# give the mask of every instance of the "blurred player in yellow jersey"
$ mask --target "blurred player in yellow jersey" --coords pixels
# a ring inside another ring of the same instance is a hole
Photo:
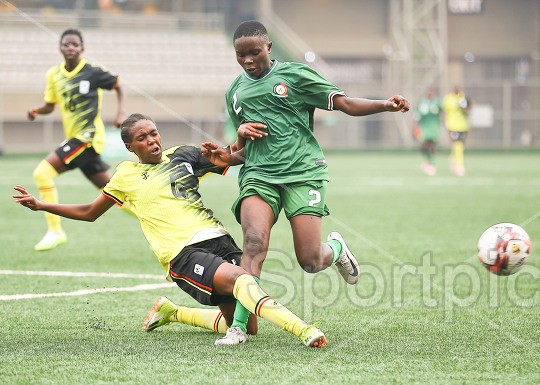
[[[465,176],[464,159],[464,147],[469,128],[468,114],[470,110],[470,102],[463,91],[456,85],[452,92],[447,94],[443,100],[443,108],[445,115],[445,124],[450,136],[451,144],[450,166],[451,172],[458,176]]]
[[[38,114],[50,114],[58,103],[61,110],[65,139],[56,150],[47,155],[38,165],[34,171],[33,175],[40,192],[40,199],[53,203],[58,201],[57,190],[53,180],[57,175],[78,167],[97,188],[102,189],[110,179],[109,166],[99,157],[105,145],[105,130],[100,114],[103,89],[116,90],[118,105],[114,126],[119,127],[125,117],[124,112],[124,92],[119,83],[120,78],[99,67],[88,63],[80,56],[84,49],[83,39],[79,30],[69,29],[63,32],[60,41],[60,51],[64,57],[64,62],[49,69],[47,73],[47,83],[44,97],[45,105],[28,109],[28,119],[33,121]],[[34,249],[38,251],[49,250],[67,242],[67,237],[63,230],[58,216],[46,213],[48,231]]]
[[[248,313],[239,318],[234,314],[236,300],[252,313],[269,321],[300,338],[306,346],[321,347],[326,344],[325,335],[315,326],[309,325],[266,294],[259,286],[258,280],[240,266],[242,252],[224,227],[211,210],[203,205],[198,189],[200,178],[210,172],[224,174],[228,167],[218,167],[202,155],[200,148],[189,146],[178,146],[162,151],[161,138],[154,121],[150,117],[134,113],[122,123],[121,135],[127,149],[138,157],[139,162],[127,161],[121,163],[100,196],[90,204],[66,205],[39,201],[19,185],[14,188],[21,193],[13,196],[22,205],[34,210],[41,210],[77,220],[94,221],[114,205],[130,202],[132,211],[139,220],[144,234],[167,273],[167,277],[201,304],[219,306],[221,311],[212,309],[196,309],[177,306],[165,297],[160,297],[149,313],[142,330],[149,331],[175,321],[226,333],[226,337],[217,339],[215,345],[235,345],[246,341],[247,333],[257,333],[256,319]],[[243,151],[238,151],[238,164],[243,160]]]

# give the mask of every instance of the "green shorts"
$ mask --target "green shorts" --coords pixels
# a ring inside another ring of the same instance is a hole
[[[277,220],[282,208],[284,211],[287,219],[300,214],[319,216],[324,216],[329,215],[329,210],[325,203],[325,198],[327,185],[328,181],[309,181],[284,184],[273,184],[260,180],[248,179],[241,187],[239,196],[232,206],[232,210],[239,224],[241,221],[241,201],[245,198],[254,195],[258,195],[272,208],[274,215],[274,224]]]

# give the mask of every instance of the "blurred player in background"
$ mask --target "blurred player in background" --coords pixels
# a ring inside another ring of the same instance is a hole
[[[421,167],[424,172],[429,175],[435,175],[436,171],[435,160],[435,154],[440,132],[441,122],[442,107],[440,99],[435,96],[433,89],[428,89],[425,95],[418,102],[414,118],[417,125],[415,135],[421,140],[421,150],[424,160]]]
[[[102,89],[115,90],[117,94],[118,104],[114,127],[119,127],[125,117],[124,112],[124,91],[119,83],[120,78],[97,66],[91,64],[81,57],[84,47],[82,35],[78,30],[68,29],[60,37],[60,51],[66,61],[49,69],[47,73],[47,83],[44,97],[45,105],[28,109],[28,119],[33,121],[38,114],[50,114],[58,103],[60,107],[66,140],[54,151],[38,164],[33,174],[40,193],[40,199],[53,203],[59,202],[54,179],[57,175],[78,167],[97,188],[102,189],[110,179],[109,167],[99,155],[105,147],[105,130],[100,114],[102,99]],[[60,217],[46,212],[48,231],[34,249],[38,251],[49,250],[67,242],[67,237],[61,226]]]
[[[252,313],[265,319],[299,337],[306,346],[322,347],[327,343],[324,334],[316,327],[308,324],[263,292],[255,278],[239,266],[242,252],[212,211],[203,205],[198,189],[199,179],[208,173],[224,174],[228,168],[216,166],[201,155],[201,149],[191,146],[176,146],[162,152],[161,139],[154,121],[150,117],[140,114],[133,114],[122,123],[121,135],[127,149],[138,157],[138,162],[128,161],[121,163],[101,194],[92,203],[67,205],[40,201],[30,195],[23,186],[14,186],[21,193],[13,196],[20,204],[33,210],[41,210],[77,220],[94,221],[115,204],[122,205],[129,200],[131,209],[140,221],[143,232],[163,267],[167,272],[167,277],[201,304],[219,306],[226,321],[232,327],[227,329],[218,310],[185,308],[176,305],[164,297],[160,297],[144,322],[143,330],[149,331],[172,322],[180,322],[226,333],[227,338],[216,339],[216,345],[233,345],[245,342],[247,334],[236,326],[233,317],[235,299]],[[247,329],[253,334],[257,332],[256,317],[250,317],[249,311],[242,322],[252,325]]]
[[[329,213],[325,203],[326,186],[328,181],[327,164],[321,149],[314,136],[313,129],[313,115],[315,108],[330,110],[340,110],[349,115],[359,116],[388,111],[409,111],[409,102],[401,96],[395,96],[387,100],[372,100],[347,97],[343,91],[326,80],[306,65],[298,63],[283,63],[270,59],[272,44],[269,40],[266,28],[258,21],[248,21],[239,25],[234,34],[233,41],[237,60],[244,71],[229,87],[226,93],[226,102],[228,113],[238,130],[238,135],[249,138],[245,148],[245,162],[239,173],[240,194],[233,206],[233,211],[243,230],[244,242],[244,252],[241,266],[258,278],[269,247],[270,231],[283,208],[292,228],[296,257],[301,267],[307,272],[314,273],[322,270],[335,263],[347,283],[354,284],[358,279],[358,264],[339,233],[331,232],[326,243],[321,243],[322,217]],[[262,123],[267,129],[267,135],[254,134],[241,125],[252,122]],[[242,307],[237,303],[236,312],[242,311]]]
[[[464,159],[464,148],[465,142],[469,129],[468,115],[470,110],[471,104],[470,100],[466,97],[465,93],[456,85],[452,92],[448,93],[443,100],[443,108],[445,115],[445,124],[450,136],[451,144],[450,167],[451,172],[458,176],[465,176]]]

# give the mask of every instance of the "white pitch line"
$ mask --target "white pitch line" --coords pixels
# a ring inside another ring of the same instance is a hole
[[[94,289],[79,290],[71,292],[48,293],[34,294],[26,294],[4,295],[0,295],[0,301],[5,301],[27,299],[43,298],[52,297],[75,296],[80,296],[84,295],[108,292],[118,292],[123,291],[127,292],[132,291],[137,291],[150,290],[168,287],[177,286],[173,283],[163,283],[159,284],[144,284],[131,287],[110,288]]]
[[[4,270],[0,270],[0,275],[21,275],[44,276],[54,276],[77,277],[92,277],[115,278],[139,278],[158,279],[165,280],[165,275],[136,274],[116,273],[85,272],[54,271],[24,271]]]

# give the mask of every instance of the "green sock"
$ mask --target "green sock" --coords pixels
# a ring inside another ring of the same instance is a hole
[[[250,313],[250,311],[243,306],[240,301],[237,300],[235,309],[233,317],[233,321],[230,327],[240,327],[246,334],[247,330],[247,325]],[[257,283],[257,285],[260,281],[259,278],[253,276]]]
[[[335,263],[342,251],[342,245],[338,240],[332,239],[330,241],[329,239],[326,243],[332,250],[333,255],[333,259],[332,264]]]

